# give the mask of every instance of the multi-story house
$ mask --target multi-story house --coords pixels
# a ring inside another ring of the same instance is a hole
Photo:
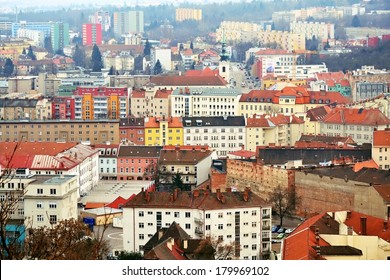
[[[52,119],[58,119],[63,120],[67,119],[74,120],[75,118],[75,103],[73,98],[69,97],[62,97],[58,96],[53,98],[52,103]]]
[[[144,145],[145,143],[145,137],[144,118],[140,118],[129,116],[126,118],[121,118],[119,122],[120,138],[121,142],[127,143],[131,143],[137,145]]]
[[[300,137],[304,132],[304,121],[296,116],[294,115],[287,116],[282,114],[275,114],[271,115],[254,115],[253,117],[247,118],[246,131],[246,149],[253,152],[256,151],[256,146],[265,146],[273,144],[273,145],[288,146],[294,145],[300,138]]]
[[[133,146],[121,145],[119,148],[119,152],[117,158],[117,180],[155,180],[155,175],[157,171],[157,166],[160,153],[162,146]]]
[[[322,133],[331,136],[351,136],[358,144],[367,143],[373,143],[373,133],[375,129],[382,130],[390,127],[390,119],[385,116],[379,109],[349,108],[335,108],[323,118],[320,127]]]
[[[99,178],[103,180],[116,180],[117,178],[117,160],[120,144],[97,144],[93,146],[95,150],[99,150]]]
[[[142,117],[147,117],[149,116],[154,117],[163,117],[170,116],[170,96],[173,90],[171,89],[156,87],[149,85],[143,89],[133,90],[131,94],[131,114],[135,116]]]
[[[388,83],[382,82],[357,82],[356,85],[356,101],[361,101],[369,99],[372,99],[377,97],[384,93],[388,93],[389,92],[389,88]]]
[[[291,51],[302,51],[306,50],[305,42],[306,43],[304,34],[298,33],[294,33],[285,31],[267,30],[257,32],[257,40],[263,44],[277,44],[281,49]]]
[[[108,11],[96,11],[95,13],[89,16],[89,21],[94,24],[101,24],[102,26],[102,30],[107,31],[108,31],[111,26],[111,17]]]
[[[345,105],[350,103],[350,100],[342,95],[338,92],[316,91],[311,91],[303,87],[285,87],[281,90],[253,90],[248,93],[242,95],[239,101],[239,115],[245,116],[247,118],[256,114],[261,114],[280,113],[288,115],[290,114],[294,114],[300,117],[304,117],[307,111],[318,106],[329,105]]]
[[[167,145],[183,145],[184,141],[183,136],[183,126],[181,118],[177,117],[146,117],[145,120],[145,146],[153,146],[158,145],[162,146]]]
[[[132,72],[134,69],[134,64],[135,58],[131,55],[130,51],[122,51],[118,53],[109,51],[108,51],[104,53],[103,53],[102,57],[103,61],[103,64],[105,68],[109,69],[112,67],[114,71],[114,73]]]
[[[290,23],[290,31],[294,33],[297,33],[304,34],[306,39],[311,39],[314,37],[320,40],[334,39],[334,24],[330,23],[320,22],[308,22],[298,21],[294,21]]]
[[[27,121],[23,120],[0,121],[0,141],[19,141],[23,139],[23,141],[40,142],[55,142],[59,141],[70,142],[83,142],[91,144],[104,143],[110,142],[113,143],[120,143],[119,130],[119,120],[35,120],[31,120]]]
[[[189,20],[201,21],[202,19],[202,10],[200,9],[182,8],[177,8],[175,12],[176,14],[176,21],[179,22]]]
[[[162,88],[172,89],[189,87],[187,88],[226,88],[228,83],[219,75],[194,76],[164,76],[159,75],[159,76],[150,76],[150,82],[156,86]]]
[[[271,207],[261,198],[247,189],[242,192],[233,192],[229,188],[225,193],[219,190],[215,193],[197,190],[191,191],[180,191],[176,190],[172,192],[141,192],[123,207],[123,245],[125,250],[143,252],[143,247],[154,234],[158,230],[163,227],[168,227],[173,222],[179,223],[192,238],[209,238],[234,246],[234,259],[247,260],[268,259],[271,249]]]
[[[51,23],[51,44],[53,52],[55,53],[58,51],[62,51],[65,46],[69,45],[70,40],[69,31],[69,25],[68,23],[58,22],[55,22]]]
[[[219,27],[216,31],[216,40],[219,42],[226,40],[227,41],[242,42],[246,42],[255,41],[258,34],[262,29],[261,25],[249,22],[226,21],[222,21]]]
[[[60,143],[54,142],[50,143],[36,142],[0,142],[0,147],[3,153],[0,157],[0,165],[4,168],[11,165],[13,169],[22,171],[27,175],[53,175],[57,174],[62,175],[77,175],[78,196],[88,193],[92,189],[97,186],[99,178],[98,165],[98,151],[86,145],[74,143]],[[17,151],[13,152],[15,148]]]
[[[128,11],[114,12],[113,17],[113,22],[114,32],[119,35],[121,35],[127,33],[134,33],[139,34],[144,32],[144,15],[143,11],[136,11],[132,10],[134,11]]]
[[[382,169],[389,170],[390,168],[390,128],[386,128],[383,130],[374,130],[373,135],[372,157],[374,161],[378,164],[379,168]]]
[[[241,95],[240,91],[236,89],[226,88],[191,88],[188,87],[184,88],[178,88],[173,91],[171,95],[171,115],[174,116],[188,117],[203,116],[234,116],[238,115],[238,105]]]
[[[172,69],[172,63],[171,56],[172,56],[170,48],[156,48],[158,47],[151,49],[151,68],[153,69],[158,60],[159,60],[163,71],[171,71]]]
[[[166,146],[161,150],[158,162],[158,170],[159,176],[157,184],[161,187],[172,186],[172,179],[176,174],[180,175],[184,185],[187,189],[192,189],[200,185],[206,181],[209,180],[210,168],[212,164],[212,160],[217,158],[216,152],[211,150],[206,146],[182,146],[178,145],[174,146]]]
[[[87,45],[91,46],[95,45],[100,46],[102,43],[102,24],[98,23],[87,23],[82,25],[82,35],[83,45]]]
[[[183,117],[184,135],[184,145],[205,145],[216,151],[218,157],[226,157],[229,152],[240,150],[246,144],[245,121],[244,116],[222,116],[218,117]]]
[[[35,179],[26,186],[25,193],[23,197],[24,203],[24,216],[26,225],[35,228],[46,226],[48,227],[62,220],[73,219],[77,219],[78,217],[77,205],[78,193],[78,175],[36,175],[31,178]]]
[[[96,87],[77,87],[74,93],[75,107],[75,119],[80,120],[117,119],[124,118],[128,115],[129,101],[129,94],[127,88]]]

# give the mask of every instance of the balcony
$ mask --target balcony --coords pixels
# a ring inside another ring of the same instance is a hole
[[[199,224],[203,224],[203,220],[198,218],[194,218],[194,222]]]
[[[195,233],[199,235],[203,235],[204,234],[202,229],[198,228],[195,228]]]

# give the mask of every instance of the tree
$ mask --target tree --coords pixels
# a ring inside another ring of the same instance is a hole
[[[184,49],[184,47],[182,43],[180,43],[179,46],[179,50],[181,53]]]
[[[160,60],[158,59],[154,66],[153,70],[154,74],[154,75],[158,75],[158,74],[162,73],[162,66]]]
[[[143,57],[140,55],[139,55],[135,57],[134,62],[134,69],[137,71],[143,71]]]
[[[36,60],[36,56],[33,52],[32,46],[30,45],[28,49],[27,56],[32,60]]]
[[[103,68],[102,57],[99,49],[97,45],[95,44],[94,44],[91,58],[92,66],[92,71],[95,72],[101,72],[102,68]]]
[[[143,256],[140,252],[136,252],[120,251],[119,255],[117,257],[118,260],[143,260]]]
[[[180,174],[179,173],[175,173],[172,178],[172,183],[174,188],[179,188],[180,190],[184,190],[184,184]]]
[[[24,55],[26,55],[26,49],[24,47],[22,53]]]
[[[202,259],[223,260],[227,260],[236,259],[236,255],[238,255],[239,248],[236,246],[235,242],[224,243],[223,239],[216,238],[212,238],[208,237],[208,238],[202,240],[197,247],[194,252],[194,259]]]
[[[109,75],[114,75],[115,73],[114,68],[112,65],[109,70],[108,76]]]
[[[300,201],[300,200],[299,196],[298,198],[294,189],[282,189],[279,185],[278,187],[274,189],[270,196],[270,201],[272,204],[272,208],[276,213],[279,217],[280,221],[280,226],[284,225],[283,224],[283,218],[286,216],[294,214],[295,208],[299,205]]]
[[[9,58],[7,58],[5,62],[5,63],[4,67],[3,72],[6,77],[8,77],[12,75],[14,71],[14,65],[11,59]]]
[[[361,27],[360,20],[358,16],[356,14],[353,18],[351,23],[352,27]]]
[[[190,49],[193,50],[194,48],[193,42],[191,40],[190,45]]]
[[[53,53],[52,43],[51,38],[50,36],[46,37],[44,39],[44,47],[49,53]]]
[[[85,67],[85,55],[84,51],[80,49],[78,45],[76,45],[74,53],[72,58],[73,58],[74,61],[76,66],[83,67]]]
[[[144,56],[147,56],[151,54],[151,47],[150,43],[148,39],[147,38],[145,43],[144,50]]]

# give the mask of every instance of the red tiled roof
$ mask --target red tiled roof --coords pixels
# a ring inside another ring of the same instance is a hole
[[[375,190],[376,190],[386,203],[390,203],[390,184],[386,185],[374,185]]]
[[[100,208],[105,206],[105,203],[99,202],[86,202],[86,204],[84,208],[85,209],[91,209]]]
[[[390,147],[390,129],[385,129],[387,130],[377,130],[373,132],[373,146],[380,147]]]
[[[269,115],[265,115],[265,114],[260,116],[256,116],[252,118],[248,118],[247,121],[247,127],[272,127],[281,125],[286,124],[302,124],[305,122],[304,121],[294,115],[288,116],[281,114],[273,115],[275,116]]]
[[[131,94],[131,98],[145,98],[145,90],[141,89],[135,89],[137,90],[133,90]]]
[[[310,91],[310,98],[312,103],[319,104],[323,103],[323,104],[327,103],[328,99],[328,103],[347,104],[351,103],[351,101],[340,93],[335,91]]]
[[[161,90],[157,90],[154,97],[157,98],[167,99],[171,94],[172,92],[172,90],[168,90],[162,89]]]
[[[137,195],[133,194],[127,199],[126,199],[120,196],[115,199],[115,200],[110,203],[106,205],[103,206],[113,208],[117,209],[120,209],[124,204],[132,199]]]
[[[182,54],[188,56],[193,55],[193,53],[192,49],[187,49],[183,51],[182,50]]]
[[[340,124],[344,124],[367,125],[372,126],[381,125],[390,125],[390,120],[378,109],[351,108],[340,108],[338,107],[333,109],[330,113],[323,118],[323,123]]]
[[[214,76],[218,75],[219,70],[212,70],[208,67],[207,67],[202,70],[188,70],[185,72],[185,76],[189,77],[190,76]]]
[[[145,128],[159,128],[160,126],[160,121],[163,121],[167,123],[169,128],[182,128],[183,126],[182,121],[180,117],[169,117],[164,119],[160,117],[148,117],[148,119],[145,119]]]
[[[263,50],[260,50],[255,53],[257,55],[279,55],[290,54],[287,50],[277,49],[267,49]]]
[[[371,160],[359,162],[355,163],[353,167],[354,172],[357,172],[364,168],[370,168],[379,169],[379,167],[377,163],[372,159]]]
[[[169,85],[176,86],[225,86],[227,83],[222,77],[218,75],[217,76],[213,75],[215,76],[152,76],[151,79],[151,83],[152,83],[158,86],[165,86]]]
[[[316,73],[317,79],[318,80],[333,80],[333,79],[337,80],[341,80],[345,78],[345,74],[341,71],[337,72],[333,72],[321,73]]]
[[[229,155],[232,155],[237,156],[243,158],[251,158],[256,156],[256,153],[248,150],[239,150],[237,151],[229,152]]]
[[[241,96],[239,102],[268,102],[266,103],[272,102],[273,99],[275,95],[278,91],[274,90],[251,90],[251,91]]]
[[[308,110],[306,115],[310,120],[311,121],[319,121],[323,119],[327,114],[331,112],[331,108],[329,106],[325,105],[326,106],[319,106]]]
[[[206,145],[182,145],[178,146],[174,145],[166,145],[162,147],[164,148],[162,149],[167,150],[177,150],[175,149],[184,150],[194,150],[192,149],[199,150],[207,150],[210,148]]]

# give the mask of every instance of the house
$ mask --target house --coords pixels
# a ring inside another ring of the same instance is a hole
[[[232,192],[230,188],[225,192],[221,192],[211,193],[207,191],[180,191],[176,189],[172,192],[148,192],[142,191],[123,207],[123,249],[129,251],[143,251],[148,241],[157,231],[163,227],[169,227],[174,222],[181,225],[188,235],[195,239],[206,237],[223,241],[223,244],[235,244],[234,258],[241,259],[268,259],[271,247],[270,235],[271,215],[271,207],[261,198],[248,189],[242,192]]]
[[[177,117],[149,117],[145,118],[145,146],[154,146],[158,145],[162,146],[167,145],[183,145],[184,142],[183,137],[183,126],[181,118]]]
[[[383,130],[374,130],[373,135],[372,157],[374,161],[378,164],[380,169],[390,170],[390,128],[386,128]]]
[[[301,224],[290,234],[284,239],[281,260],[390,260],[390,229],[388,225],[388,221],[355,211],[341,211],[323,212],[307,219]]]
[[[120,137],[122,142],[131,144],[140,145],[144,145],[145,143],[145,138],[144,133],[145,135],[144,126],[144,117],[139,117],[129,116],[126,118],[121,118],[119,122]]]

